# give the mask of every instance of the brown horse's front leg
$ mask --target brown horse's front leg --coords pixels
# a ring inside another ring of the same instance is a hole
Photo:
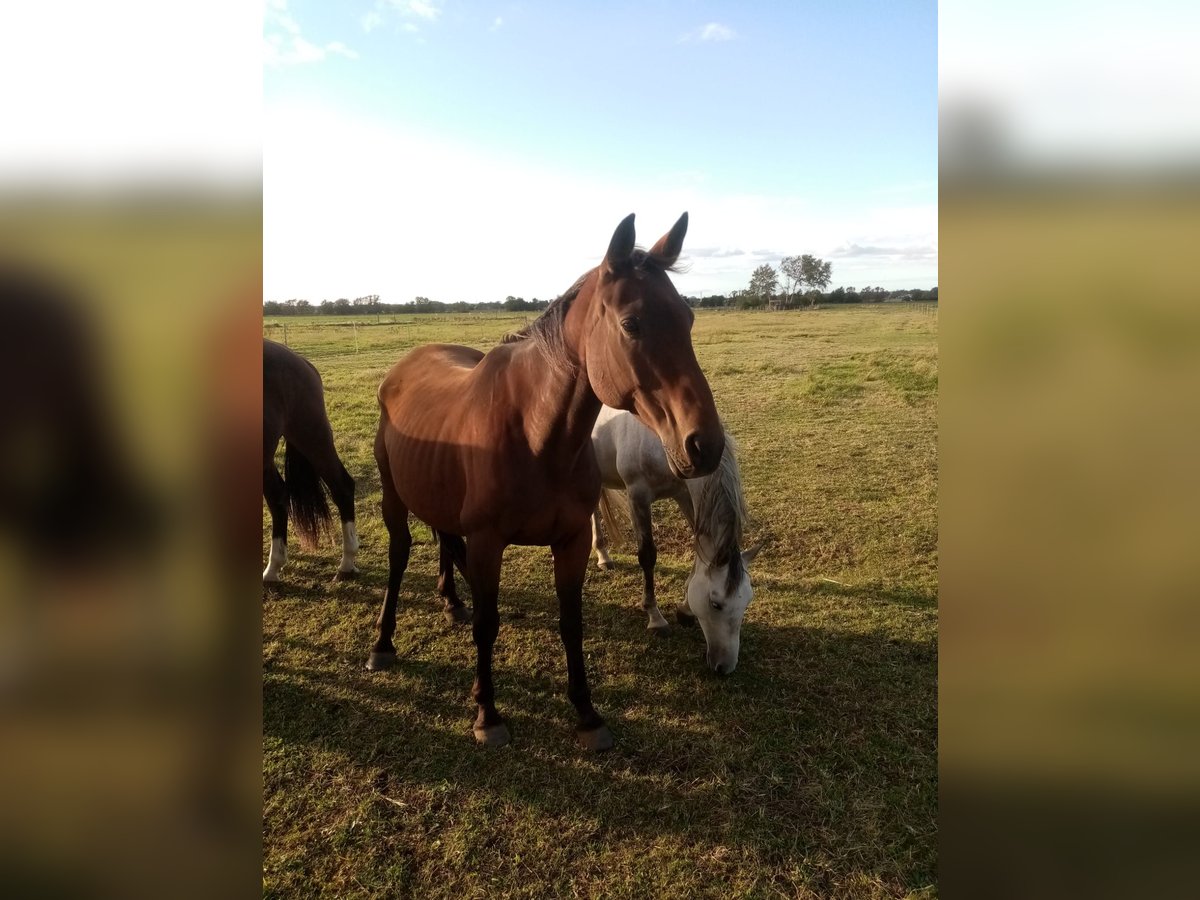
[[[407,510],[396,500],[390,503],[388,490],[385,486],[384,499],[385,518],[389,531],[389,569],[384,601],[376,622],[378,637],[371,650],[366,666],[367,670],[376,671],[392,668],[398,659],[393,639],[396,625],[396,616],[400,587],[408,564],[412,540],[407,520]]]
[[[467,567],[466,576],[474,598],[473,637],[477,651],[476,675],[471,694],[477,705],[477,715],[472,729],[476,740],[486,746],[503,746],[510,738],[507,727],[496,709],[492,670],[493,650],[499,628],[498,597],[501,564],[505,545],[499,538],[489,534],[469,536],[466,559]]]
[[[585,526],[569,538],[552,546],[555,574],[555,583],[560,609],[560,631],[566,654],[568,674],[568,697],[579,713],[578,736],[580,744],[586,749],[596,751],[610,749],[613,744],[612,734],[592,704],[586,675],[583,652],[582,591],[590,551],[591,535]]]

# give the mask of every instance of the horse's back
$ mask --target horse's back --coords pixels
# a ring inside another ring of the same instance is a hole
[[[284,433],[288,422],[294,420],[301,421],[311,418],[325,419],[322,380],[315,366],[308,360],[286,346],[263,338],[263,401],[264,423],[266,431]]]
[[[466,346],[446,344],[427,344],[413,349],[392,366],[381,383],[378,394],[380,403],[385,405],[408,395],[416,393],[428,397],[461,389],[466,378],[484,356],[481,351]]]
[[[626,489],[634,488],[652,493],[656,498],[672,495],[678,490],[680,482],[671,471],[661,442],[652,430],[639,421],[632,413],[603,406],[593,429],[593,446],[604,486],[609,488]]]

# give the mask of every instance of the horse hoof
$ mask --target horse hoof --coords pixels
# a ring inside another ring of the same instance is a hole
[[[583,749],[590,752],[601,752],[611,749],[614,744],[612,733],[605,724],[593,729],[577,731],[577,740]]]
[[[685,627],[693,627],[696,623],[696,617],[681,605],[676,607],[676,617],[679,624]]]
[[[609,571],[613,568],[613,564],[608,561],[597,561],[597,568],[601,571],[605,572]]]
[[[501,723],[496,725],[485,727],[473,726],[473,732],[476,742],[483,746],[496,748],[506,745],[510,740],[510,735],[506,725]]]
[[[397,655],[395,651],[372,651],[369,656],[366,666],[367,670],[372,671],[381,671],[390,669],[397,663]]]
[[[665,638],[669,636],[671,632],[671,628],[669,624],[664,624],[662,625],[649,627],[648,629],[656,638]]]
[[[472,613],[470,609],[464,606],[459,606],[443,610],[443,615],[446,621],[451,625],[458,624],[472,624]]]
[[[358,570],[350,570],[348,571],[339,571],[335,574],[334,579],[335,582],[349,581],[357,580],[359,574]]]

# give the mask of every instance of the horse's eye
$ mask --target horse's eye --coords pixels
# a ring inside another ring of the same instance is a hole
[[[622,320],[621,325],[624,331],[629,335],[635,337],[639,336],[641,332],[641,325],[639,320],[635,317],[629,317]]]
[[[724,608],[722,603],[718,601],[714,600],[710,602],[711,608],[716,611],[720,611]]]

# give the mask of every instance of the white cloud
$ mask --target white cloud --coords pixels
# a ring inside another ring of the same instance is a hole
[[[272,67],[319,62],[331,54],[338,55],[351,59],[357,59],[359,55],[342,41],[335,41],[319,46],[306,39],[302,34],[300,24],[288,13],[286,0],[267,0],[264,19],[263,58],[265,64]]]
[[[435,24],[442,13],[441,0],[375,0],[374,9],[365,14],[361,19],[364,30],[369,32],[382,25],[390,18],[399,18],[395,30],[413,35],[421,31],[417,22],[428,24]]]
[[[735,39],[737,35],[731,28],[719,23],[712,22],[686,33],[680,38],[680,42],[700,41],[709,42],[721,42]]]
[[[435,3],[428,0],[408,0],[406,7],[408,11],[417,16],[431,21],[435,21],[441,13],[441,9]]]
[[[828,258],[836,248],[895,248],[895,254],[836,258],[833,285],[867,283],[898,287],[931,286],[936,279],[936,205],[854,208],[844,202],[822,208],[796,195],[730,193],[715,182],[670,185],[657,181],[622,180],[536,166],[498,156],[481,147],[450,143],[428,134],[410,134],[327,110],[306,107],[267,112],[264,149],[264,270],[266,297],[322,298],[380,293],[387,302],[406,302],[419,295],[445,301],[501,300],[505,295],[552,298],[599,261],[619,220],[635,211],[639,243],[649,247],[686,209],[691,216],[684,256],[691,269],[673,278],[684,294],[723,292],[745,287],[754,267],[790,254],[809,253]]]

